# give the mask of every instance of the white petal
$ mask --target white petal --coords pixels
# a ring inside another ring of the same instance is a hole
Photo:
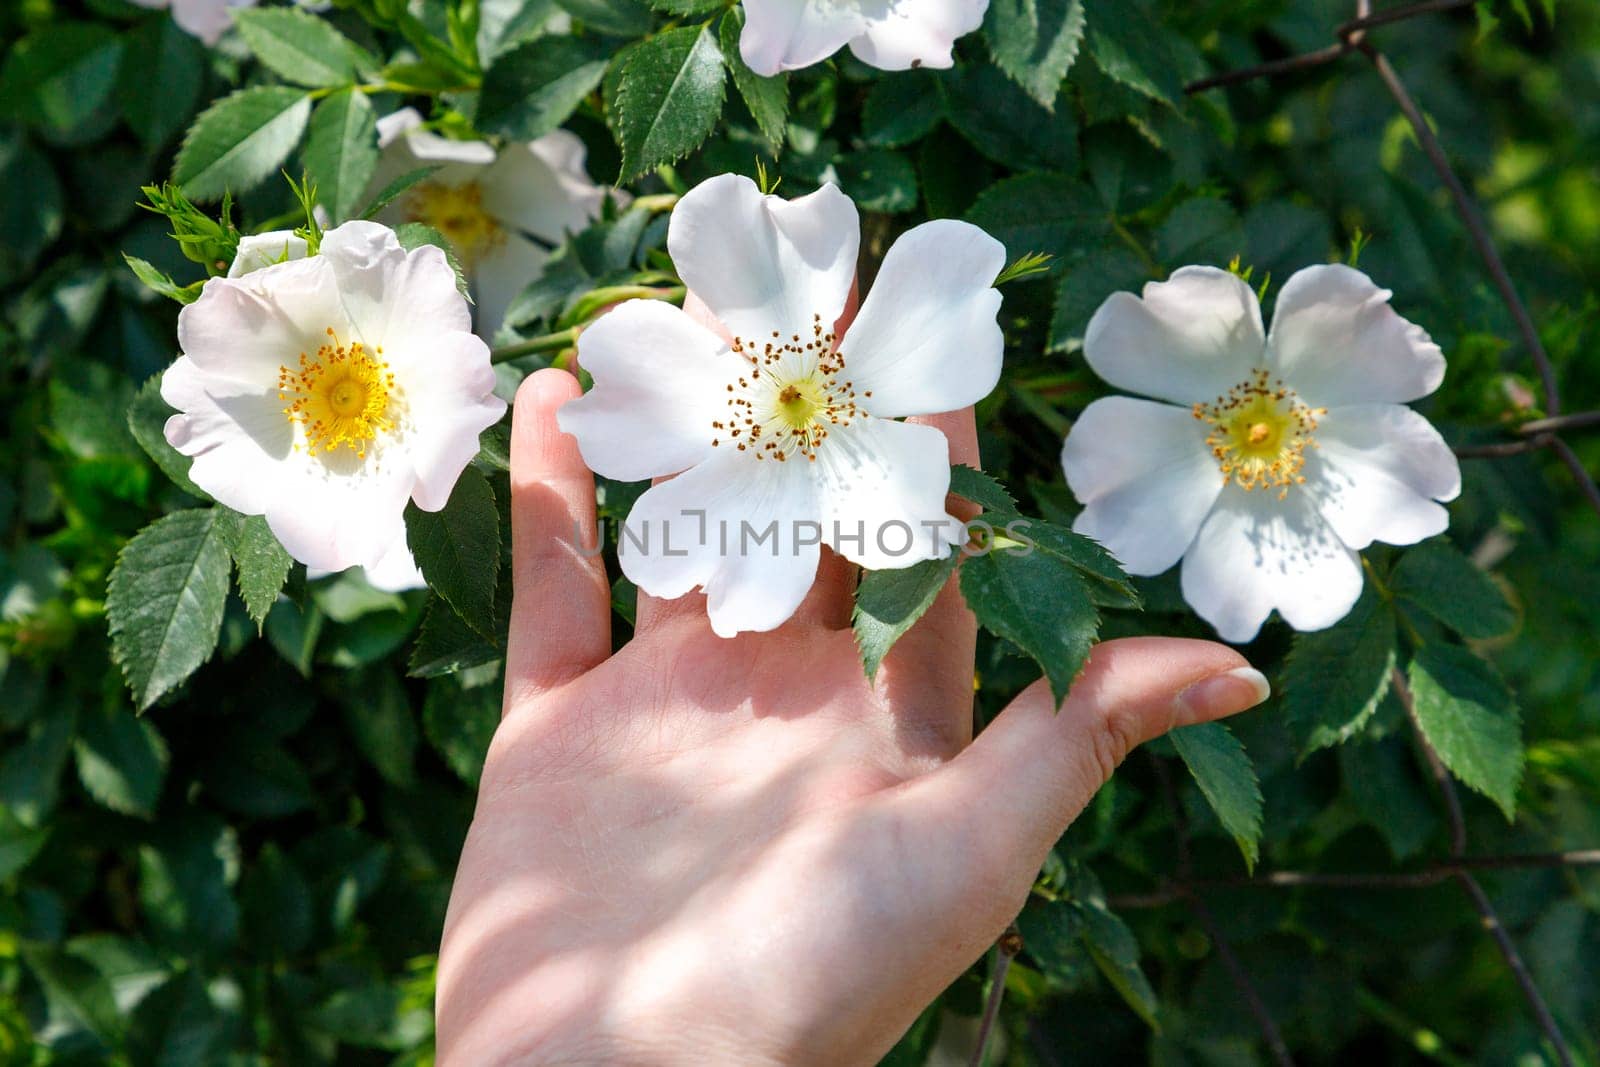
[[[782,71],[804,68],[825,59],[866,29],[866,18],[857,3],[845,0],[745,0],[746,24],[741,32],[740,53],[746,64],[759,76],[772,76]]]
[[[1453,500],[1460,492],[1461,482],[1458,460],[1435,428],[1420,414],[1398,405],[1375,404],[1335,408],[1320,419],[1316,435],[1317,449],[1307,453],[1306,487],[1318,500],[1322,515],[1349,547],[1360,550],[1376,539],[1390,544],[1411,544],[1445,531],[1449,514],[1437,501]]]
[[[305,239],[295,234],[293,230],[277,230],[265,233],[244,236],[240,239],[234,259],[227,273],[227,278],[234,278],[277,263],[306,258],[308,247]]]
[[[381,591],[395,593],[426,587],[426,581],[416,564],[405,540],[401,538],[379,560],[363,569],[364,576],[370,585]]]
[[[820,556],[817,502],[807,463],[756,462],[750,455],[721,449],[703,463],[646,491],[637,501],[619,538],[619,559],[623,572],[649,595],[672,599],[700,586],[706,592],[711,626],[721,636],[775,629],[793,615],[811,587]]]
[[[952,65],[952,49],[955,39],[980,28],[989,0],[894,0],[884,5],[869,5],[865,31],[850,42],[851,51],[864,63],[883,70],[903,70],[915,67],[948,68]]]
[[[623,480],[638,480],[682,471],[717,453],[711,442],[720,435],[711,424],[727,415],[727,387],[746,365],[731,353],[725,343],[676,307],[657,301],[633,300],[612,309],[579,335],[578,360],[595,382],[589,393],[562,406],[557,416],[561,429],[577,438],[584,460],[596,473]],[[723,433],[721,451],[734,451],[734,441]]]
[[[1167,281],[1146,284],[1141,298],[1127,292],[1112,293],[1091,318],[1084,341],[1084,358],[1102,379],[1121,389],[1181,404],[1211,401],[1245,379],[1264,359],[1264,343],[1259,304],[1253,290],[1235,275],[1217,268],[1192,266],[1175,271]]]
[[[195,458],[189,469],[190,479],[223,504],[249,516],[262,514],[279,494],[284,460],[291,454],[294,442],[293,426],[282,413],[283,402],[278,399],[275,380],[255,385],[204,372],[193,360],[180,356],[162,375],[161,397],[179,412],[168,419],[164,431],[168,442],[183,455]]]
[[[760,343],[769,339],[773,331],[809,337],[815,320],[830,329],[843,310],[854,279],[859,239],[859,221],[854,204],[831,183],[792,202],[761,194],[754,182],[740,175],[724,174],[701,183],[681,199],[671,215],[668,239],[669,251],[685,284],[735,336]]]
[[[387,148],[410,131],[422,125],[423,121],[422,117],[416,109],[409,107],[404,107],[378,119],[376,125],[380,150]]]
[[[253,6],[255,0],[172,0],[171,8],[174,21],[189,34],[198,38],[209,46],[214,46],[232,25],[232,18],[229,8]]]
[[[1002,298],[992,283],[1005,265],[1005,246],[973,225],[953,220],[936,220],[917,226],[900,237],[888,251],[870,292],[838,347],[863,408],[878,416],[891,417],[952,411],[974,403],[992,391],[1000,376],[1004,339],[997,317]]]
[[[388,358],[402,358],[401,349],[426,345],[431,337],[444,332],[471,330],[471,318],[467,302],[456,287],[455,274],[442,250],[429,244],[406,252],[391,229],[374,222],[351,221],[325,233],[318,256],[332,266],[339,295],[357,337],[372,347],[383,345]]]
[[[346,335],[351,327],[333,280],[331,264],[320,256],[265,267],[236,279],[214,278],[206,283],[199,298],[179,311],[178,336],[181,351],[209,373],[225,375],[262,387],[276,385],[279,366],[293,365],[301,352],[314,352],[326,339],[325,330],[330,327]]]
[[[473,308],[476,332],[483,338],[492,340],[502,324],[508,309],[525,288],[538,276],[550,255],[544,249],[518,234],[503,234],[500,242],[483,255],[470,271],[475,303]]]
[[[1432,393],[1442,381],[1445,368],[1443,355],[1424,330],[1400,317],[1388,303],[1391,291],[1378,288],[1364,273],[1337,263],[1303,268],[1288,279],[1278,296],[1269,337],[1269,364],[1313,408],[1369,403],[1404,403]]]
[[[1315,510],[1308,493],[1292,491],[1281,501],[1274,491],[1248,492],[1232,484],[1225,489],[1183,560],[1181,586],[1185,600],[1229,642],[1241,643],[1251,640],[1275,607],[1290,626],[1303,631],[1324,629],[1344,617],[1360,595],[1363,579],[1358,555],[1344,544]]]
[[[312,567],[333,571],[376,565],[405,534],[403,511],[415,477],[404,451],[392,446],[385,448],[369,448],[366,460],[359,460],[346,448],[312,458],[297,454],[280,477],[279,487],[265,513],[268,526],[292,557]]]
[[[502,223],[556,246],[567,236],[583,230],[599,213],[607,192],[591,180],[584,169],[585,147],[577,136],[565,130],[557,130],[533,142],[508,145],[479,178],[485,212]]]
[[[412,497],[423,511],[438,511],[444,507],[464,467],[478,454],[480,432],[502,419],[508,405],[493,394],[495,376],[484,341],[470,333],[458,332],[433,335],[428,344],[426,359],[391,365],[405,410],[406,432],[403,440],[416,476]]]
[[[945,435],[933,427],[869,417],[832,428],[814,463],[805,463],[797,456],[786,464],[811,466],[817,483],[825,542],[850,560],[870,569],[900,569],[924,560],[947,557],[951,545],[965,542],[964,524],[945,510],[951,472]]]
[[[1062,463],[1070,487],[1085,507],[1073,524],[1074,531],[1099,541],[1134,575],[1155,575],[1167,570],[1183,556],[1222,491],[1223,477],[1205,442],[1206,425],[1195,421],[1191,412],[1171,405],[1124,397],[1107,397],[1090,404],[1075,423],[1062,449]]]
[[[402,136],[410,153],[419,163],[466,164],[482,167],[494,162],[496,155],[493,146],[483,141],[470,141],[450,139],[421,128],[411,127],[402,131]]]

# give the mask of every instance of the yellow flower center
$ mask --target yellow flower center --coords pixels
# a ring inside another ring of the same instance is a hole
[[[326,332],[329,339],[312,355],[301,352],[296,367],[280,366],[278,387],[280,400],[288,401],[283,413],[290,422],[303,428],[306,451],[312,456],[346,446],[363,460],[369,443],[381,433],[394,431],[395,425],[390,409],[396,380],[381,356],[381,347],[370,353],[361,342],[340,343],[332,326]]]
[[[815,315],[809,341],[794,333],[786,341],[778,330],[761,343],[735,337],[731,349],[749,363],[749,368],[727,387],[729,414],[712,422],[714,447],[725,441],[761,460],[771,458],[781,462],[797,451],[813,463],[832,426],[847,425],[860,414],[853,383],[843,378],[844,360],[835,350],[836,334],[824,328],[820,316]]]
[[[1291,486],[1305,482],[1302,473],[1307,448],[1316,448],[1314,436],[1318,418],[1327,413],[1325,408],[1310,408],[1265,369],[1258,369],[1247,379],[1210,404],[1194,404],[1193,416],[1214,427],[1205,439],[1221,469],[1225,483],[1231,480],[1247,491],[1263,488],[1277,488],[1282,499]]]
[[[417,184],[403,202],[409,220],[428,225],[439,231],[451,242],[464,265],[471,266],[505,239],[505,234],[499,222],[485,210],[482,201],[482,190],[475,181],[457,184],[429,181]]]

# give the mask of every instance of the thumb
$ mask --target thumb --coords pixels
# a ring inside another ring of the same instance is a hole
[[[1097,645],[1058,712],[1047,682],[1042,679],[1023,691],[958,757],[896,791],[889,800],[910,840],[939,841],[946,846],[927,851],[931,863],[943,858],[947,869],[925,872],[933,884],[944,884],[961,899],[940,902],[992,931],[972,930],[980,946],[997,935],[1020,909],[1048,850],[1134,747],[1178,727],[1212,721],[1260,704],[1270,694],[1267,680],[1232,649],[1206,641],[1159,638],[1130,638]]]

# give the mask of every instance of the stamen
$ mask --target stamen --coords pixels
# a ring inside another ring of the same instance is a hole
[[[1304,483],[1305,449],[1317,447],[1313,434],[1326,408],[1311,408],[1266,369],[1256,369],[1250,377],[1210,404],[1194,404],[1193,416],[1214,426],[1206,439],[1226,482],[1231,480],[1247,491],[1275,487],[1281,500],[1292,486]]]
[[[391,396],[395,390],[395,377],[381,358],[381,347],[370,353],[360,341],[341,344],[332,326],[325,331],[330,340],[319,347],[314,356],[301,352],[296,367],[279,366],[278,398],[288,402],[283,412],[288,421],[303,427],[306,453],[313,456],[347,446],[360,460],[366,457],[368,444],[380,434],[394,431],[395,423],[391,409]]]
[[[841,379],[845,360],[836,350],[837,335],[825,327],[820,316],[814,314],[810,340],[795,332],[786,341],[781,331],[773,331],[770,340],[733,339],[731,349],[749,363],[748,369],[727,387],[731,418],[713,421],[713,446],[719,446],[722,435],[746,438],[736,444],[740,451],[752,451],[757,460],[772,459],[781,463],[797,452],[813,463],[832,426],[847,426],[863,412],[857,405],[853,382]]]

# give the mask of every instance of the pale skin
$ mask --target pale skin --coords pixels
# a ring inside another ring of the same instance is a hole
[[[973,740],[974,621],[953,583],[887,657],[874,685],[864,677],[849,625],[854,569],[826,554],[815,586],[796,616],[775,632],[720,639],[711,632],[699,593],[668,602],[640,595],[635,637],[613,655],[610,593],[602,563],[578,548],[595,542],[595,486],[572,438],[558,431],[554,411],[580,391],[572,375],[551,369],[529,377],[516,398],[512,452],[514,593],[503,722],[493,741],[450,902],[438,969],[438,1062],[444,1067],[514,1064],[875,1064],[929,1002],[991,945],[1020,909],[1047,851],[1134,746],[1178,726],[1220,718],[1258,703],[1265,692],[1236,651],[1206,641],[1142,638],[1100,644],[1059,711],[1043,681],[1028,688]],[[926,419],[946,433],[953,463],[978,462],[971,409]]]

